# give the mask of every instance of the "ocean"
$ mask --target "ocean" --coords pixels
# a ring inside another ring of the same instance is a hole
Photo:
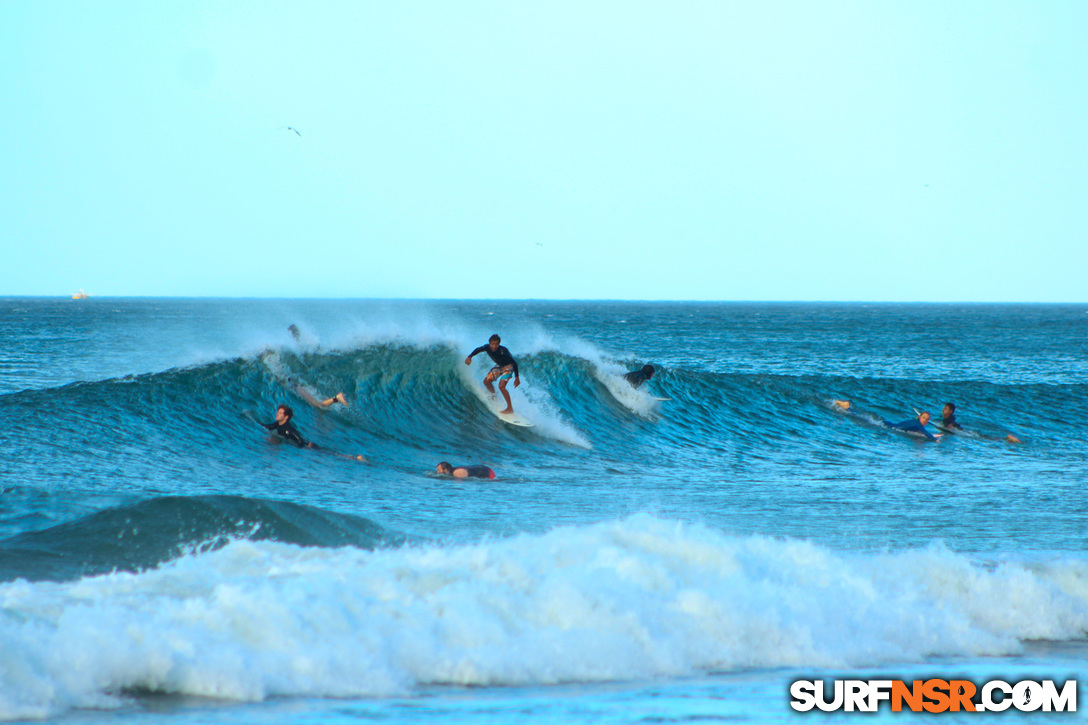
[[[792,681],[846,679],[1083,680],[1088,663],[1088,305],[869,304],[131,299],[0,298],[0,719],[79,723],[621,723],[778,722],[875,715],[800,713],[790,707]],[[536,426],[509,426],[489,411],[480,382],[491,365],[485,354],[463,361],[494,332],[519,361],[521,386],[510,385],[515,409]],[[962,430],[934,442],[884,426],[954,402]],[[282,402],[294,408],[297,427],[318,449],[283,444],[262,427]],[[948,721],[1084,720],[1085,704],[1073,716],[1042,712],[946,713]],[[496,479],[438,477],[434,465],[440,461],[493,467]],[[637,391],[620,377],[648,362],[658,373]],[[905,722],[930,719],[884,705],[877,717]],[[349,403],[321,409],[308,402],[341,392]]]

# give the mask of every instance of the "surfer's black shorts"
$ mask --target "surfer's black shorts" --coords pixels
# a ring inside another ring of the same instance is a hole
[[[489,372],[487,378],[491,380],[509,380],[513,375],[513,365],[507,365],[505,366],[494,366]]]

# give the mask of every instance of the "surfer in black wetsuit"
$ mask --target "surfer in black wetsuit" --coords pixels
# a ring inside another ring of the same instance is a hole
[[[950,431],[963,430],[963,427],[956,421],[955,414],[955,405],[950,402],[945,404],[942,410],[942,420],[941,427]]]
[[[282,403],[276,410],[276,420],[270,423],[260,423],[263,427],[274,432],[285,440],[301,448],[321,449],[318,445],[305,440],[290,421],[293,416],[293,411],[291,407]],[[365,457],[361,455],[351,455],[330,451],[329,452],[337,456],[365,462]]]
[[[448,462],[443,461],[436,465],[436,473],[443,475],[448,475],[457,478],[464,478],[469,477],[493,479],[497,477],[493,469],[483,465],[454,466]]]
[[[964,428],[956,420],[955,415],[956,405],[950,402],[944,405],[942,412],[942,421],[940,427],[945,430],[951,433],[956,432],[965,432]],[[1002,440],[1012,443],[1021,443],[1020,439],[1012,434],[1007,434],[1003,437],[983,436],[982,437],[994,440]]]
[[[638,388],[645,382],[653,378],[656,371],[655,367],[650,364],[646,364],[641,369],[627,373],[622,377],[634,388]]]
[[[507,348],[501,345],[501,339],[498,334],[493,334],[489,339],[488,345],[481,346],[472,351],[464,361],[466,365],[471,365],[472,357],[485,351],[495,364],[484,378],[483,383],[487,390],[493,395],[495,391],[493,383],[497,378],[499,382],[499,388],[507,405],[499,414],[508,414],[513,412],[512,404],[510,396],[506,389],[510,376],[514,377],[514,387],[519,387],[520,381],[518,365]]]
[[[262,423],[261,425],[270,430],[274,430],[277,435],[299,447],[317,448],[318,446],[304,439],[290,421],[293,416],[293,409],[284,403],[277,408],[275,421],[268,423]]]

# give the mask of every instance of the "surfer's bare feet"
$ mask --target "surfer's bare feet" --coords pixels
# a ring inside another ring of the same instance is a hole
[[[500,415],[510,414],[514,413],[512,407],[509,407],[499,412]]]
[[[333,398],[338,401],[346,407],[348,406],[346,398],[342,392],[340,392]]]

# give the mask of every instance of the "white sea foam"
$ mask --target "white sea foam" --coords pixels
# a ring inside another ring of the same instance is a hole
[[[507,388],[516,411],[534,424],[533,430],[535,434],[584,448],[591,448],[589,441],[562,417],[546,392],[527,383],[515,388],[511,381]],[[480,379],[475,376],[480,372],[461,365],[458,369],[459,376],[467,388],[475,394],[485,406],[496,409],[496,402],[501,405],[504,401],[496,383],[496,401],[491,401]]]
[[[1088,628],[1088,561],[1073,559],[983,566],[941,547],[889,554],[841,554],[809,543],[758,537],[734,538],[704,527],[640,515],[624,520],[468,545],[375,551],[314,549],[267,542],[237,541],[218,551],[187,556],[152,572],[101,576],[65,584],[16,582],[0,584],[0,718],[47,717],[70,708],[111,706],[125,690],[138,689],[246,700],[275,696],[390,696],[427,684],[506,685],[604,681],[757,667],[855,667],[918,661],[937,655],[977,656],[1016,653],[1023,639],[1078,639]]]
[[[621,376],[628,371],[616,364],[602,361],[594,367],[594,375],[601,384],[605,387],[615,400],[639,416],[649,419],[655,419],[660,404],[644,390],[635,388]]]

